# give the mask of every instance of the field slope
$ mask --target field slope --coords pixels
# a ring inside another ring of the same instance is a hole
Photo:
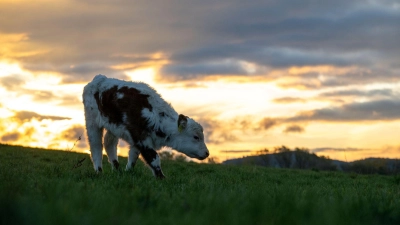
[[[275,169],[253,166],[234,166],[187,163],[163,160],[162,164],[167,180],[156,180],[146,166],[140,161],[133,172],[112,171],[109,165],[105,164],[103,174],[95,174],[88,155],[69,152],[55,151],[0,145],[0,224],[81,224],[239,224],[390,224],[400,224],[400,176],[393,176],[348,174],[339,172],[322,172],[303,170]],[[120,158],[122,165],[126,163],[126,158]]]

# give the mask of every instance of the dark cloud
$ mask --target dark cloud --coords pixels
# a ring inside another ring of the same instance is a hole
[[[274,104],[275,103],[282,104],[287,104],[299,102],[303,103],[307,101],[306,99],[294,97],[281,97],[283,98],[279,98],[273,99]]]
[[[61,137],[63,139],[73,141],[80,139],[84,135],[85,129],[83,126],[79,125],[75,125],[70,128],[62,132]]]
[[[221,120],[202,116],[204,117],[196,118],[196,121],[202,125],[204,132],[205,139],[206,143],[221,144],[219,143],[234,142],[241,141],[239,133],[245,133],[253,130],[253,121],[246,117],[239,117],[228,120]]]
[[[304,128],[298,125],[290,125],[286,127],[284,131],[286,133],[300,133],[304,132]]]
[[[249,153],[253,151],[251,150],[222,150],[219,152],[224,153],[231,153],[238,154]]]
[[[389,121],[400,120],[400,100],[381,99],[379,100],[375,100],[363,102],[355,102],[343,104],[339,106],[328,107],[324,108],[306,111],[301,111],[296,115],[292,117],[274,117],[276,118],[266,117],[259,122],[253,130],[268,130],[276,126],[287,125],[284,131],[285,133],[296,132],[300,133],[305,132],[304,126],[296,125],[292,125],[293,122],[311,122],[315,121],[324,122],[355,122],[378,121]],[[371,91],[365,93],[373,95],[376,94],[388,94],[392,92],[383,91],[383,92],[378,91],[378,92]],[[343,95],[352,94],[365,94],[364,92],[350,91],[344,93],[340,92],[338,93]]]
[[[292,0],[278,1],[241,1],[237,0],[221,1],[159,1],[135,1],[119,0],[114,2],[102,1],[92,1],[42,2],[38,4],[29,1],[17,4],[0,3],[0,25],[2,33],[24,33],[29,34],[14,51],[24,56],[9,56],[28,69],[39,71],[50,71],[62,73],[64,82],[81,82],[90,80],[94,75],[101,73],[112,77],[125,78],[123,72],[112,66],[123,64],[131,64],[130,69],[152,60],[149,56],[158,52],[164,53],[168,62],[161,70],[163,76],[171,77],[175,80],[197,79],[202,76],[231,74],[247,76],[252,73],[240,64],[244,62],[255,64],[256,72],[268,75],[268,69],[296,66],[331,65],[338,67],[356,66],[372,72],[347,74],[339,79],[328,79],[310,87],[314,88],[322,86],[340,86],[352,83],[392,82],[399,81],[400,58],[398,40],[400,33],[400,13],[395,1],[320,1],[308,0],[299,2]],[[41,52],[34,54],[24,54],[35,49],[41,49]],[[307,84],[305,79],[301,84]]]
[[[41,121],[42,120],[48,119],[51,120],[69,120],[70,118],[65,117],[53,116],[45,115],[41,115],[37,113],[29,111],[19,111],[15,113],[14,118],[15,118],[22,121],[29,121],[33,119],[34,118]]]
[[[288,122],[299,121],[332,121],[349,122],[366,121],[389,120],[396,120],[400,119],[400,100],[376,100],[378,101],[359,102],[351,103],[336,107],[325,108],[302,112],[295,116],[284,120]]]
[[[30,43],[44,50],[41,54],[34,54],[18,59],[25,68],[38,71],[52,71],[61,72],[65,81],[71,82],[88,80],[94,75],[100,73],[115,77],[122,77],[121,72],[110,68],[115,65],[127,63],[139,63],[149,55],[159,52],[171,53],[174,49],[181,48],[190,42],[194,43],[202,38],[197,28],[193,26],[201,15],[190,11],[204,10],[206,4],[174,2],[167,3],[163,1],[150,2],[142,1],[135,2],[127,1],[121,1],[117,3],[105,2],[93,5],[83,2],[64,2],[60,3],[42,2],[41,6],[27,2],[15,7],[2,3],[0,9],[0,21],[10,21],[6,23],[0,23],[3,33],[29,33],[29,39],[23,43]],[[137,55],[133,58],[129,57],[116,57],[116,55]],[[20,15],[19,20],[13,20],[14,15]],[[25,50],[20,48],[21,53]]]
[[[94,63],[90,62],[84,63],[71,61],[75,64],[73,64],[58,62],[53,65],[41,64],[42,59],[31,59],[36,62],[26,62],[22,64],[25,69],[38,72],[48,71],[52,71],[56,72],[61,73],[63,79],[62,82],[66,83],[70,83],[83,82],[90,81],[95,75],[100,74],[105,74],[109,77],[112,77],[120,79],[126,79],[126,75],[124,75],[122,71],[112,69],[113,64],[105,59],[103,63],[99,64]],[[34,56],[31,57],[34,58]]]
[[[357,67],[358,68],[350,67],[346,67],[348,71],[344,72],[339,72],[338,70],[346,68],[337,68],[337,70],[333,70],[330,72],[325,72],[322,68],[319,72],[318,70],[308,73],[305,73],[296,75],[297,80],[293,81],[286,81],[279,83],[280,86],[286,88],[311,89],[319,89],[333,87],[337,87],[355,85],[365,85],[375,83],[391,83],[400,81],[399,73],[399,69],[392,66],[388,66],[384,69],[372,66],[376,65],[371,62],[371,66]],[[375,60],[381,62],[383,61]]]
[[[7,142],[10,141],[17,141],[21,137],[20,133],[16,132],[12,132],[14,133],[9,133],[4,135],[1,137],[1,141]]]
[[[358,90],[351,90],[337,91],[325,92],[320,95],[320,96],[325,97],[347,96],[365,96],[367,97],[379,95],[377,96],[389,96],[389,97],[393,95],[393,90],[389,89],[379,89],[377,90],[364,91]]]
[[[281,122],[281,119],[277,118],[271,118],[267,117],[263,119],[259,122],[259,128],[256,129],[268,130],[277,125]]]
[[[353,89],[349,89],[347,90],[331,91],[323,92],[316,97],[314,99],[322,101],[330,101],[338,103],[346,103],[353,102],[358,100],[365,101],[365,99],[368,99],[368,101],[379,100],[387,100],[396,99],[400,96],[394,90],[390,89],[379,89],[367,90]]]
[[[397,62],[390,57],[394,56],[398,59],[398,53],[390,47],[397,43],[395,34],[400,34],[400,27],[396,21],[400,18],[398,13],[390,7],[367,5],[360,2],[342,2],[334,3],[335,7],[326,7],[327,1],[309,4],[305,3],[298,6],[292,1],[281,1],[280,4],[262,3],[243,5],[239,4],[235,7],[229,8],[231,13],[222,14],[222,18],[218,18],[219,23],[213,23],[212,31],[224,38],[224,41],[214,38],[217,43],[199,48],[188,48],[181,52],[172,55],[172,59],[183,68],[187,63],[200,62],[219,61],[226,58],[254,63],[258,65],[276,68],[282,68],[292,66],[327,65],[333,65],[340,67],[354,65],[371,68],[372,63],[384,64]],[[326,81],[326,85],[340,85],[331,81]],[[184,72],[178,75],[185,76],[189,72],[185,70]],[[386,56],[386,49],[392,53]],[[374,80],[379,79],[374,72]],[[393,71],[387,71],[391,76]],[[378,71],[378,66],[373,71]],[[382,39],[387,40],[385,44]]]
[[[389,89],[380,89],[365,91],[353,89],[351,90],[334,91],[326,92],[325,92],[319,95],[322,97],[349,97],[353,96],[368,97],[378,96],[391,97],[394,95],[393,90]]]
[[[233,134],[231,128],[234,128],[225,126],[222,121],[218,121],[213,119],[201,118],[196,120],[202,125],[204,131],[205,141],[206,143],[210,143],[217,144],[227,142],[234,142],[240,140],[237,136]]]
[[[61,103],[60,101],[59,105],[68,106],[76,106],[82,104],[82,103],[81,99],[76,96],[64,96],[62,97],[61,98]]]
[[[11,76],[0,77],[0,85],[7,89],[9,91],[14,91],[19,89],[21,85],[23,85],[25,82],[23,78],[17,75],[9,75]]]
[[[307,98],[289,97],[284,97],[278,98],[271,100],[275,103],[282,104],[301,103],[305,103],[309,101],[328,101],[340,104],[352,102],[356,100],[363,100],[368,99],[369,101],[374,100],[387,100],[399,98],[399,94],[392,89],[374,89],[370,90],[354,89],[345,89],[347,90],[324,91],[316,96]]]
[[[181,76],[181,79],[195,79],[202,76],[215,75],[239,75],[248,74],[248,72],[236,62],[232,61],[226,61],[224,62],[212,62],[201,64],[195,64],[169,65],[164,67],[160,72],[164,75],[170,75],[174,76],[178,74]]]
[[[71,142],[71,143],[75,143],[75,146],[79,148],[87,148],[88,146],[88,144],[86,140],[86,131],[84,126],[80,125],[75,125],[66,130],[64,130],[58,138],[62,140],[67,140]]]
[[[320,147],[322,148],[317,148],[311,149],[311,152],[315,153],[322,152],[331,151],[348,152],[361,152],[366,150],[370,150],[368,149],[352,148],[340,148],[324,147]]]
[[[49,91],[29,91],[32,96],[34,101],[43,102],[48,102],[56,97],[53,92]]]

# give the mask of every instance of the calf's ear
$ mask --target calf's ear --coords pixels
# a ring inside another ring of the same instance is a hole
[[[178,128],[179,132],[182,132],[185,128],[186,130],[187,122],[187,116],[186,116],[182,114],[180,114],[178,118]]]

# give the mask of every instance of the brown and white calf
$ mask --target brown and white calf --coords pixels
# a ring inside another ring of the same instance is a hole
[[[117,145],[120,138],[127,142],[130,146],[128,161],[126,168],[128,170],[133,168],[140,153],[152,170],[154,175],[159,178],[164,178],[160,163],[160,159],[156,151],[165,146],[170,147],[185,154],[190,157],[202,160],[208,157],[209,152],[204,142],[203,127],[192,119],[176,112],[155,90],[146,84],[141,82],[131,82],[110,78],[103,75],[98,75],[84,87],[83,98],[87,133],[90,145],[91,157],[95,169],[98,173],[102,171],[103,130],[107,129],[104,139],[104,147],[112,167],[117,169],[119,166],[117,152]]]

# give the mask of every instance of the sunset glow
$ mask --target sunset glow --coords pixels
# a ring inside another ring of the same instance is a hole
[[[371,1],[367,4],[324,6],[322,2],[310,8],[295,8],[285,1],[280,4],[284,11],[272,14],[260,13],[260,9],[273,7],[263,3],[243,5],[229,1],[216,7],[220,11],[209,14],[214,7],[211,2],[201,6],[191,0],[183,4],[173,1],[162,11],[154,11],[153,3],[159,8],[168,3],[160,2],[154,3],[142,2],[137,6],[118,4],[109,5],[105,2],[94,5],[85,2],[67,1],[55,2],[44,0],[41,8],[26,1],[0,1],[0,143],[87,152],[88,146],[84,124],[82,89],[97,73],[120,79],[145,82],[151,85],[179,112],[194,118],[202,124],[211,155],[222,160],[254,154],[257,150],[279,146],[307,148],[319,155],[347,161],[371,157],[400,158],[399,128],[400,130],[400,51],[397,39],[400,35],[400,8],[389,0],[384,3]],[[120,154],[126,156],[126,146],[122,142]],[[246,17],[239,20],[235,13]],[[22,15],[17,19],[10,19],[15,15]],[[180,5],[180,11],[173,7]]]

